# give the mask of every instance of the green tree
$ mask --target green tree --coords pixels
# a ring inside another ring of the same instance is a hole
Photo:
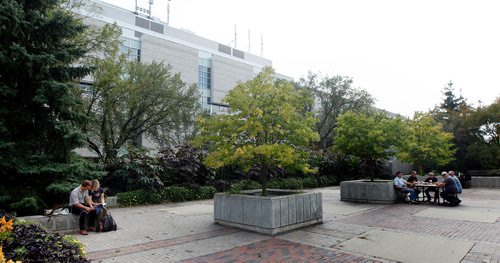
[[[81,113],[81,101],[78,92],[79,88],[74,82],[90,73],[90,68],[78,62],[90,49],[83,37],[87,29],[81,20],[75,19],[71,13],[62,7],[63,1],[50,0],[24,1],[4,0],[0,6],[0,107],[0,172],[3,187],[0,207],[16,208],[20,210],[27,208],[26,212],[37,210],[49,203],[51,184],[65,177],[72,160],[71,150],[83,143],[83,137],[79,129],[85,120],[85,115]]]
[[[198,108],[198,90],[195,85],[187,86],[181,79],[179,74],[173,74],[171,67],[155,62],[147,64],[127,60],[125,54],[120,54],[118,44],[107,49],[102,59],[95,59],[95,65],[96,69],[92,75],[94,82],[89,88],[85,96],[86,115],[92,120],[84,127],[88,147],[96,153],[103,162],[108,164],[113,163],[116,159],[118,151],[128,145],[134,145],[135,141],[143,134],[152,139],[161,146],[168,146],[175,144],[174,139],[180,135],[179,129],[193,126]]]
[[[456,146],[457,149],[454,155],[454,161],[450,165],[455,169],[464,169],[464,160],[467,153],[467,145],[469,145],[468,136],[466,131],[462,129],[464,118],[474,110],[461,95],[457,96],[455,93],[455,89],[451,80],[445,87],[443,91],[443,100],[431,113],[437,121],[443,125],[443,129],[445,132],[449,132],[453,134],[453,142]]]
[[[452,142],[453,138],[453,134],[448,132],[443,131],[443,126],[434,119],[431,115],[427,114],[416,113],[413,119],[408,121],[407,137],[406,144],[402,145],[398,150],[397,157],[401,160],[412,163],[416,166],[421,173],[426,170],[442,167],[450,163],[453,159],[453,155],[455,152],[454,144]]]
[[[206,165],[213,168],[217,168],[238,163],[246,171],[255,167],[259,173],[262,183],[262,195],[267,195],[267,182],[269,175],[274,169],[292,167],[307,173],[316,172],[308,164],[308,155],[307,146],[318,139],[318,135],[313,129],[316,120],[311,113],[305,113],[301,110],[308,101],[296,91],[291,83],[276,79],[274,72],[271,68],[266,68],[252,80],[239,84],[227,94],[224,100],[229,106],[229,115],[216,115],[200,121],[200,133],[196,140],[197,145],[208,145],[209,152],[205,160]]]
[[[339,115],[348,111],[359,112],[369,112],[373,109],[374,103],[373,97],[365,90],[352,87],[352,78],[338,75],[333,77],[327,76],[321,77],[310,72],[306,78],[301,78],[297,86],[310,92],[314,99],[315,106],[311,104],[310,108],[316,115],[320,121],[315,125],[320,137],[318,144],[320,149],[326,149],[332,146],[333,142],[334,132],[337,125],[337,119]]]
[[[405,143],[407,130],[402,119],[398,118],[393,119],[388,117],[383,113],[368,114],[362,113],[346,112],[338,117],[337,122],[336,135],[334,139],[334,151],[343,154],[355,156],[359,158],[369,174],[372,182],[374,180],[376,167],[378,162],[386,159],[391,156],[393,156],[398,148]]]
[[[465,164],[468,169],[498,169],[500,166],[500,98],[497,98],[491,105],[480,107],[464,118],[463,125],[459,129],[462,134],[466,134],[467,138],[467,151],[465,157]]]

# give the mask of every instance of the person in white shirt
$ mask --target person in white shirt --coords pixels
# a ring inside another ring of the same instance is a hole
[[[405,180],[402,177],[402,172],[400,171],[398,171],[394,180],[394,187],[402,193],[410,193],[410,199],[412,204],[414,204],[418,203],[416,199],[417,199],[417,195],[414,189],[406,187],[409,183]]]
[[[80,229],[79,233],[82,235],[86,235],[88,234],[85,227],[85,223],[87,216],[89,224],[92,224],[95,220],[94,221],[95,215],[95,208],[93,207],[91,199],[89,197],[88,190],[92,189],[91,188],[91,182],[87,180],[84,180],[81,185],[76,188],[71,192],[69,202],[69,206],[72,213],[79,216],[79,225]],[[90,225],[89,230],[95,231],[95,227]]]

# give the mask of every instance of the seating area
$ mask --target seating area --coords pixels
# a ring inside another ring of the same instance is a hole
[[[324,220],[322,224],[307,227],[275,236],[264,235],[215,224],[213,214],[214,204],[213,200],[207,200],[136,207],[125,207],[111,209],[119,227],[118,231],[102,234],[90,233],[86,236],[74,235],[85,244],[88,258],[96,262],[227,262],[231,260],[237,262],[252,259],[256,262],[323,262],[327,260],[334,262],[459,262],[467,263],[478,262],[496,262],[491,259],[500,257],[500,238],[498,234],[500,201],[500,192],[496,190],[475,188],[465,189],[461,197],[463,205],[452,208],[435,206],[431,204],[416,205],[396,204],[378,204],[340,201],[340,187],[326,187],[306,191],[322,192]],[[404,253],[390,248],[397,244],[410,244],[413,248]],[[430,248],[429,244],[439,246],[440,250]],[[154,222],[138,226],[137,222]],[[449,226],[449,230],[443,230],[443,226]]]
[[[52,216],[37,215],[35,216],[20,217],[19,219],[23,219],[39,223],[48,229],[58,232],[63,233],[71,232],[79,228],[79,217],[70,213],[68,214],[60,214]],[[117,198],[113,196],[106,199],[107,205],[109,207],[117,207]]]

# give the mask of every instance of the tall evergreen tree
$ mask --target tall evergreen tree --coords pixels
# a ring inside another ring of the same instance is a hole
[[[85,120],[85,116],[80,113],[81,101],[75,81],[89,74],[91,68],[77,64],[88,50],[81,35],[87,30],[82,21],[75,19],[69,11],[62,8],[63,0],[2,0],[0,7],[0,173],[4,189],[0,189],[0,207],[6,204],[19,211],[25,211],[37,209],[44,205],[48,197],[45,192],[47,187],[60,176],[63,170],[67,171],[72,149],[82,144],[84,137],[80,134],[79,124]]]
[[[443,91],[443,100],[431,113],[437,121],[443,125],[443,130],[453,134],[453,142],[456,146],[457,150],[454,156],[455,161],[445,168],[454,169],[459,169],[461,170],[465,168],[463,161],[467,151],[466,149],[468,144],[466,136],[460,128],[463,124],[464,117],[470,114],[472,108],[461,95],[457,96],[455,93],[455,89],[451,80],[445,87]]]

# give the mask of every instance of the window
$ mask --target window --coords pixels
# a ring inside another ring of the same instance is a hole
[[[122,28],[123,35],[122,35],[121,39],[122,41],[121,52],[127,55],[127,59],[130,61],[140,61],[141,43],[141,39],[135,36],[135,31],[126,28]]]
[[[198,86],[200,90],[201,96],[201,104],[204,110],[210,111],[212,80],[212,54],[200,51],[199,53],[198,68]]]

